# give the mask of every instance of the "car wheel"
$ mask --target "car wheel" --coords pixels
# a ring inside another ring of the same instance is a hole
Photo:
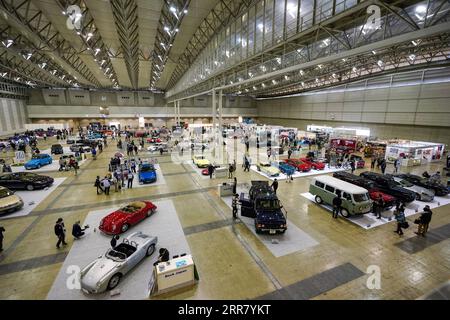
[[[420,201],[421,199],[421,195],[418,193],[416,193],[416,200]]]
[[[41,167],[41,165],[39,163],[37,166],[37,169],[40,169]]]
[[[29,192],[30,191],[34,190],[34,186],[30,184],[31,185],[27,185],[26,188]]]
[[[342,207],[340,212],[343,217],[347,218],[349,217],[349,213],[347,209],[343,208]]]
[[[118,273],[111,277],[111,278],[108,283],[108,290],[111,290],[115,288],[120,282],[122,275],[119,273]]]
[[[121,230],[122,233],[125,233],[129,228],[130,227],[129,224],[123,224]]]
[[[155,210],[153,207],[152,209],[148,210],[147,215],[147,217],[149,217],[154,214]]]
[[[321,204],[323,203],[323,199],[319,196],[317,195],[315,198],[316,203]]]
[[[146,254],[147,257],[152,255],[155,251],[155,244],[151,244],[148,248]]]

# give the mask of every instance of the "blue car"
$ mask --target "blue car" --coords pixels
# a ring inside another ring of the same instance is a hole
[[[157,180],[156,170],[153,164],[149,164],[145,163],[139,166],[139,183],[143,184],[156,182],[155,181]]]
[[[296,169],[296,168],[284,162],[279,162],[279,169],[283,174],[288,175],[293,175],[295,173]]]
[[[91,139],[99,139],[103,138],[103,134],[102,133],[94,132],[87,135],[89,136],[86,138]]]
[[[24,167],[28,170],[41,168],[41,167],[52,163],[52,158],[50,155],[46,154],[36,154],[32,156],[32,159],[25,163]]]

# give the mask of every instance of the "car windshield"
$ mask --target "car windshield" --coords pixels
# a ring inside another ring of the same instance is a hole
[[[0,192],[0,198],[4,198],[12,195],[13,194],[10,190],[6,189],[1,189]]]
[[[400,182],[399,180],[400,184],[404,186],[405,187],[413,187],[413,184],[406,180],[400,180]]]
[[[259,209],[270,210],[276,210],[281,208],[279,200],[272,199],[263,199],[258,201],[258,207]]]
[[[41,155],[37,154],[36,154],[32,156],[32,159],[39,159],[43,158]]]
[[[366,193],[362,193],[364,194],[353,194],[354,201],[357,202],[361,202],[368,201],[369,199],[369,195]]]
[[[17,176],[20,177],[24,179],[36,178],[37,176],[36,174],[32,173],[22,173],[19,175]]]
[[[129,213],[129,214],[133,213],[139,209],[140,209],[142,208],[138,207],[132,205],[128,205],[124,207],[119,210],[125,213]]]
[[[140,171],[143,172],[149,172],[154,171],[154,167],[149,165],[147,166],[142,166]]]
[[[108,251],[106,255],[107,257],[115,261],[122,261],[126,260],[126,255],[124,253],[116,251],[117,250],[112,249]]]

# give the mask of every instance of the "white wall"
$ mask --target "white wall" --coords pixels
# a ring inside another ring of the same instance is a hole
[[[382,138],[394,137],[424,140],[437,142],[450,143],[450,83],[439,83],[400,87],[329,93],[324,93],[279,99],[257,100],[258,116],[261,122],[274,122],[273,124],[287,124],[296,126],[304,130],[307,124],[327,124],[333,126],[351,125],[356,126],[362,126],[371,128],[375,135]]]
[[[0,98],[0,135],[7,135],[26,130],[25,129],[24,124],[28,122],[27,118],[28,118],[25,105],[25,101],[19,100]]]

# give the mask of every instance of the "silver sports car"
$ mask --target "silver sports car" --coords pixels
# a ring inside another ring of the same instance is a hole
[[[123,241],[113,249],[109,249],[105,254],[99,257],[84,268],[81,272],[81,288],[86,293],[98,293],[113,289],[118,285],[121,279],[125,275],[142,260],[147,256],[151,256],[155,252],[155,248],[157,243],[157,237],[144,234],[141,232],[135,232],[126,237]]]
[[[399,177],[395,176],[393,176],[394,181],[398,184],[397,185],[408,190],[412,191],[416,193],[416,200],[427,202],[429,202],[433,201],[435,195],[433,191],[427,189],[420,186],[415,185],[408,181]]]

